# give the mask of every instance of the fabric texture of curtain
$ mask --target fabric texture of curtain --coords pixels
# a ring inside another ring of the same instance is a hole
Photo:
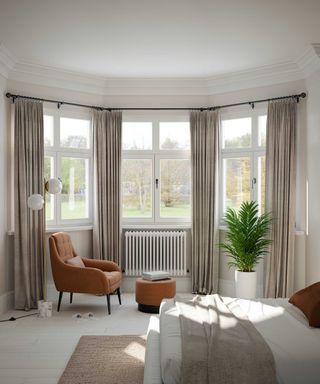
[[[269,102],[267,118],[267,137],[266,160],[266,210],[272,213],[273,219],[271,234],[272,244],[270,248],[270,252],[265,259],[265,297],[289,297],[293,292],[294,260],[295,224],[296,198],[296,123],[297,105],[296,100],[289,99],[287,100],[273,101]]]
[[[46,275],[44,245],[44,210],[32,211],[26,203],[29,196],[36,193],[44,195],[44,148],[43,125],[43,107],[42,103],[25,100],[17,100],[15,104],[14,125],[14,225],[15,229],[14,242],[15,290],[15,309],[26,309],[37,308],[37,301],[45,298],[46,282]]]
[[[94,197],[94,218],[93,245],[94,257],[100,259],[111,260],[121,266],[121,201],[120,197],[121,185],[121,163],[122,141],[122,113],[117,111],[93,111],[93,129],[94,151],[94,186],[95,190]]]
[[[191,147],[192,193],[192,286],[193,292],[206,294],[217,293],[218,284],[219,250],[217,244],[219,240],[218,224],[219,204],[218,196],[219,186],[219,140],[220,120],[218,111],[192,111],[190,117]]]

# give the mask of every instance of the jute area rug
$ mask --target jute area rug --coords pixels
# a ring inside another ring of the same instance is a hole
[[[141,336],[82,336],[61,377],[58,384],[143,384],[145,348],[145,337]]]

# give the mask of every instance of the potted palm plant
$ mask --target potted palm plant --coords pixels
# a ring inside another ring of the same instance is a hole
[[[228,208],[224,217],[227,227],[225,241],[218,246],[233,259],[228,263],[229,267],[235,267],[236,296],[243,298],[254,298],[256,295],[257,277],[254,269],[259,262],[263,257],[272,241],[266,238],[269,232],[271,226],[272,220],[270,213],[264,213],[259,216],[258,204],[254,201],[251,201],[242,203],[238,212],[231,208]]]

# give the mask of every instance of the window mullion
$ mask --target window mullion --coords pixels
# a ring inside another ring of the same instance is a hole
[[[160,159],[159,155],[154,155],[153,160],[154,164],[154,168],[153,187],[154,191],[153,210],[154,214],[153,219],[154,217],[154,222],[158,222],[160,218],[160,190],[161,186],[160,183]],[[156,178],[158,181],[157,185],[156,183]]]

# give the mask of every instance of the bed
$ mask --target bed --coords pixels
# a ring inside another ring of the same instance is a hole
[[[309,327],[308,322],[303,313],[285,299],[262,299],[248,300],[224,297],[220,298],[226,303],[231,304],[232,308],[237,308],[241,310],[242,315],[247,317],[265,341],[272,353],[274,359],[276,382],[280,384],[311,384],[320,382],[320,329]],[[175,384],[180,383],[182,353],[181,348],[181,332],[178,307],[174,298],[162,301],[159,317],[153,316],[150,320],[147,339],[147,345],[145,361],[144,384]]]

